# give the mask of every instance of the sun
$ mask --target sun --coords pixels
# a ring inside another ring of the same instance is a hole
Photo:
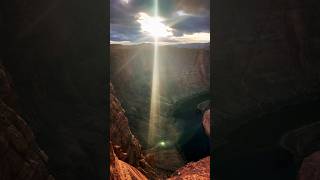
[[[141,26],[141,31],[151,35],[152,36],[156,38],[161,37],[166,37],[172,35],[172,28],[171,28],[163,23],[164,19],[160,17],[153,17],[143,12],[139,12],[141,13],[138,13],[138,17],[137,21]]]
[[[120,0],[122,4],[129,4],[129,0]]]

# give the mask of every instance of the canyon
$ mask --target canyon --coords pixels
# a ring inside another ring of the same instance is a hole
[[[147,146],[146,134],[142,134],[144,129],[148,129],[150,101],[153,57],[153,46],[149,44],[143,44],[134,46],[112,45],[110,51],[110,78],[119,96],[118,96],[123,105],[128,117],[132,122],[129,121],[130,127],[137,135],[143,146]],[[160,63],[159,67],[160,71],[160,97],[161,115],[160,119],[167,120],[166,116],[174,111],[174,106],[182,101],[191,97],[203,94],[209,94],[209,84],[210,72],[209,51],[205,50],[177,48],[176,47],[160,47],[159,54]],[[202,53],[206,53],[203,58],[196,58]],[[139,119],[139,123],[134,122]],[[173,140],[175,135],[172,133]],[[156,134],[164,133],[163,131]]]
[[[309,180],[318,178],[308,176],[319,172],[318,160],[319,142],[318,136],[319,86],[319,28],[319,2],[315,0],[299,1],[278,0],[264,1],[243,0],[214,1],[216,9],[214,44],[213,74],[214,114],[212,111],[214,131],[214,176],[218,179],[228,180],[240,177],[248,179],[292,179],[298,176]],[[17,174],[15,167],[24,168],[19,176],[47,179],[105,179],[107,172],[106,159],[108,159],[107,146],[110,142],[107,138],[107,96],[110,96],[105,70],[107,66],[106,57],[105,24],[96,23],[105,21],[105,1],[101,1],[98,7],[91,2],[80,2],[73,0],[61,4],[57,1],[42,1],[23,3],[16,1],[4,0],[0,17],[1,33],[1,60],[6,72],[1,74],[1,111],[1,153],[6,151],[5,162],[1,161],[1,178],[13,179],[12,174]],[[126,114],[131,132],[139,141],[142,147],[148,147],[143,131],[147,126],[150,99],[140,97],[150,97],[150,85],[142,82],[150,82],[152,55],[153,48],[142,48],[140,53],[118,45],[112,56],[116,57],[111,63],[110,71],[117,70],[122,73],[112,72],[111,78],[116,95]],[[203,67],[209,68],[209,61],[202,62],[192,61],[199,50],[169,49],[163,48],[164,52],[174,51],[183,57],[163,55],[164,62],[177,63],[162,70],[163,78],[162,102],[164,110],[178,107],[193,96],[205,96],[196,105],[206,100],[207,79],[203,74]],[[116,143],[114,151],[122,165],[138,176],[147,176],[136,172],[140,165],[130,165],[124,149],[120,151]],[[175,134],[175,128],[168,123],[169,137],[176,141],[179,134]],[[145,154],[145,160],[152,165],[152,158]],[[162,119],[168,119],[167,114],[174,113],[167,110]],[[178,155],[174,151],[168,152],[173,156]],[[130,61],[135,54],[137,61]],[[141,67],[144,71],[133,71]]]
[[[123,110],[128,122],[122,129],[130,128],[132,133],[138,140],[146,160],[150,163],[157,175],[158,176],[149,176],[146,172],[144,173],[147,177],[164,179],[170,176],[173,172],[182,167],[188,162],[193,161],[197,161],[209,155],[209,141],[201,124],[202,113],[197,111],[197,105],[202,102],[209,99],[210,69],[209,51],[206,49],[165,46],[160,46],[159,50],[160,94],[160,114],[159,123],[156,129],[156,139],[154,144],[148,144],[147,137],[148,137],[150,102],[152,79],[153,51],[153,47],[151,44],[129,45],[131,46],[112,44],[110,51],[110,65],[112,88],[122,106]],[[114,131],[111,139],[122,136],[120,131]],[[129,164],[134,166],[134,162]],[[126,138],[130,142],[130,138]]]

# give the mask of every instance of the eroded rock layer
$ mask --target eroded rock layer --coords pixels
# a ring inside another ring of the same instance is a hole
[[[148,163],[145,158],[138,140],[132,133],[129,126],[127,116],[126,118],[125,112],[121,105],[120,101],[116,98],[114,89],[112,84],[110,84],[110,125],[110,138],[112,149],[116,155],[117,159],[121,160],[121,162],[125,162],[135,167],[144,174],[150,179],[157,177],[154,170]],[[124,163],[119,163],[122,164]]]
[[[113,147],[111,143],[110,144],[110,153],[109,151],[110,157],[109,155],[110,163],[110,180],[147,180],[147,178],[138,170],[134,167],[123,161],[118,158],[113,149]]]

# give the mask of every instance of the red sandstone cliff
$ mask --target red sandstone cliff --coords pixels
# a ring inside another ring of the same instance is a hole
[[[113,149],[113,147],[111,143],[110,144],[110,153],[109,151],[110,159],[110,180],[135,180],[133,179],[142,180],[147,180],[147,178],[138,170],[134,167],[123,161],[118,158]]]
[[[110,84],[110,114],[111,118],[110,125],[110,144],[112,147],[112,153],[115,153],[110,156],[117,160],[112,161],[114,166],[120,166],[122,165],[134,171],[140,171],[150,179],[155,178],[156,174],[154,170],[146,161],[144,156],[142,152],[141,146],[138,140],[131,132],[129,126],[127,117],[125,116],[125,112],[121,105],[120,101],[116,98],[114,89],[112,84]],[[111,168],[111,175],[114,176],[113,172],[119,173],[119,169],[115,171],[112,171],[112,165]],[[135,167],[134,170],[131,166]],[[124,171],[120,173],[125,173]],[[130,166],[126,164],[132,165]]]
[[[168,180],[209,180],[210,178],[210,157],[206,157],[196,162],[192,162],[179,169],[174,173],[172,177],[168,178]]]

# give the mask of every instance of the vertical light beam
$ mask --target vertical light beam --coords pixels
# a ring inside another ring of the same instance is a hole
[[[150,108],[149,125],[148,140],[148,144],[151,145],[153,144],[155,139],[156,129],[158,125],[160,116],[160,99],[159,84],[160,86],[159,79],[159,67],[158,46],[158,37],[154,35],[154,48],[153,67],[152,82],[151,97]],[[158,0],[154,0],[154,17],[158,17]]]

